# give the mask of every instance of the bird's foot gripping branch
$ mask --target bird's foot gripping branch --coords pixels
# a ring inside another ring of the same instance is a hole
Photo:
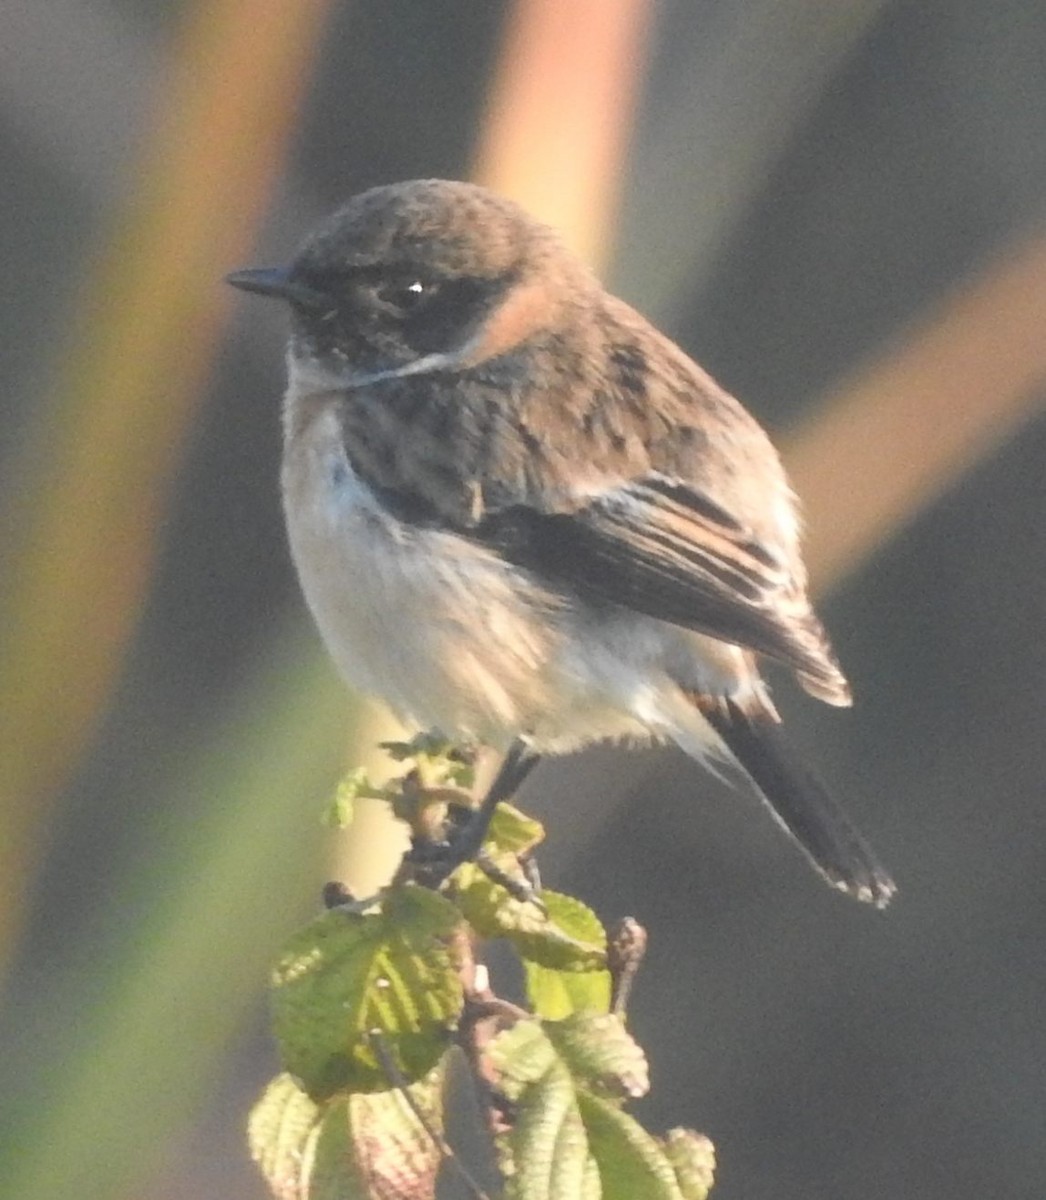
[[[326,888],[328,910],[291,939],[272,973],[272,1014],[284,1072],[271,1082],[250,1117],[251,1152],[279,1200],[423,1200],[434,1196],[440,1170],[457,1172],[472,1196],[496,1195],[542,1200],[704,1200],[711,1186],[714,1155],[706,1137],[680,1128],[658,1138],[646,1132],[625,1108],[649,1089],[646,1059],[624,1024],[626,1000],[646,942],[641,927],[627,919],[608,935],[595,913],[573,897],[547,890],[535,895],[528,860],[544,833],[539,824],[508,804],[498,806],[478,862],[463,863],[437,886],[421,854],[407,855],[392,885],[372,900],[357,901],[337,884]],[[378,789],[357,772],[340,789],[337,805],[343,820],[357,795],[382,795],[411,826],[415,844],[442,839],[453,810],[467,798],[472,782],[469,758],[429,739],[386,747],[405,766],[401,776]],[[454,1055],[468,1066],[491,1139],[501,1183],[485,1191],[448,1145],[443,1130],[445,1076]],[[526,1001],[518,1004],[496,995],[480,957],[490,939],[504,940],[521,962]]]

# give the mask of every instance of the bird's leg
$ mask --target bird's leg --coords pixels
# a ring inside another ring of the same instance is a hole
[[[482,846],[498,804],[513,797],[526,778],[540,760],[540,755],[521,739],[517,739],[509,749],[480,805],[472,810],[456,809],[461,815],[449,829],[446,841],[438,846],[414,847],[409,854],[412,861],[425,867],[438,880],[444,879],[458,866],[475,858]]]
[[[479,807],[468,814],[452,835],[452,841],[456,854],[459,846],[464,853],[461,862],[472,860],[479,850],[486,835],[498,804],[511,799],[540,760],[540,755],[521,739],[517,739],[510,747],[486,793]]]
[[[525,862],[521,860],[520,865],[523,869],[522,876],[517,877],[502,869],[486,849],[481,847],[475,858],[476,865],[480,868],[490,881],[503,887],[513,899],[521,902],[534,904],[542,913],[547,915],[547,909],[540,895],[540,886],[527,871]]]

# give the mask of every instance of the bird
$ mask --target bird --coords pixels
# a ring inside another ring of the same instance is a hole
[[[335,665],[353,687],[379,698],[412,725],[493,747],[505,758],[483,807],[488,816],[541,759],[606,739],[673,744],[714,772],[741,773],[828,884],[876,907],[886,906],[896,887],[840,804],[788,744],[762,670],[766,659],[789,668],[804,691],[832,706],[850,706],[851,690],[808,596],[797,502],[772,441],[740,402],[643,316],[609,292],[554,231],[513,201],[474,183],[428,178],[379,186],[356,195],[308,235],[289,265],[238,270],[226,278],[236,288],[285,301],[290,312],[281,483],[290,550],[309,607]]]

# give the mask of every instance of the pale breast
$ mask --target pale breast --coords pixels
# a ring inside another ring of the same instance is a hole
[[[352,470],[344,451],[336,396],[309,396],[302,402],[289,399],[282,483],[290,546],[307,601],[333,659],[351,685],[386,700],[396,711],[422,724],[501,743],[549,708],[550,675],[561,637],[555,615],[559,602],[527,575],[490,552],[450,532],[407,525],[390,514]]]

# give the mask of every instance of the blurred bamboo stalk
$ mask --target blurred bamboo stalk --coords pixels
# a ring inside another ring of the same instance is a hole
[[[670,317],[682,295],[699,292],[726,242],[765,183],[784,148],[838,69],[887,6],[886,0],[747,0],[743,3],[706,5],[706,38],[687,49],[688,69],[676,71],[656,89],[663,94],[628,163],[629,185],[621,215],[620,241],[612,280],[638,308],[657,321]]]
[[[349,711],[345,696],[310,630],[295,622],[252,667],[211,738],[188,754],[175,779],[158,779],[160,827],[143,837],[153,851],[112,881],[111,903],[94,927],[89,966],[47,976],[54,985],[37,999],[34,1021],[50,1035],[34,1052],[35,1079],[19,1080],[18,1099],[7,1104],[0,1146],[0,1192],[20,1200],[48,1200],[67,1195],[106,1200],[143,1195],[143,1182],[169,1152],[170,1142],[188,1123],[215,1080],[246,1010],[255,1003],[276,947],[320,900],[314,865],[326,835],[318,817],[337,770],[339,736]]]
[[[559,229],[574,248],[595,266],[607,256],[637,92],[641,83],[646,38],[653,11],[648,0],[518,0],[511,12],[481,124],[472,178],[514,199]],[[368,895],[390,877],[405,847],[405,831],[381,802],[360,801],[349,829],[334,851],[333,872],[358,895]],[[386,777],[391,764],[374,746],[378,741],[402,736],[401,729],[384,711],[372,707],[354,729],[349,752],[350,762],[363,765],[374,780]]]
[[[1046,235],[1038,233],[995,262],[951,296],[900,343],[891,347],[837,390],[789,441],[785,456],[811,528],[807,558],[814,586],[823,591],[862,563],[874,550],[1046,405]]]
[[[75,333],[51,403],[32,443],[33,488],[13,517],[25,534],[9,574],[14,581],[0,628],[3,695],[0,742],[4,746],[0,800],[6,823],[0,841],[0,870],[10,895],[0,912],[0,962],[16,931],[23,890],[34,859],[34,832],[47,815],[45,800],[64,781],[105,709],[147,587],[163,505],[229,303],[219,284],[223,271],[244,257],[280,169],[313,47],[329,5],[326,0],[199,0],[190,6],[156,95],[156,113],[145,136],[134,190],[81,289]]]
[[[592,266],[601,266],[608,254],[627,152],[655,6],[648,0],[517,0],[508,23],[503,48],[483,119],[472,174],[475,180],[519,201],[523,206],[561,231],[573,248]]]

